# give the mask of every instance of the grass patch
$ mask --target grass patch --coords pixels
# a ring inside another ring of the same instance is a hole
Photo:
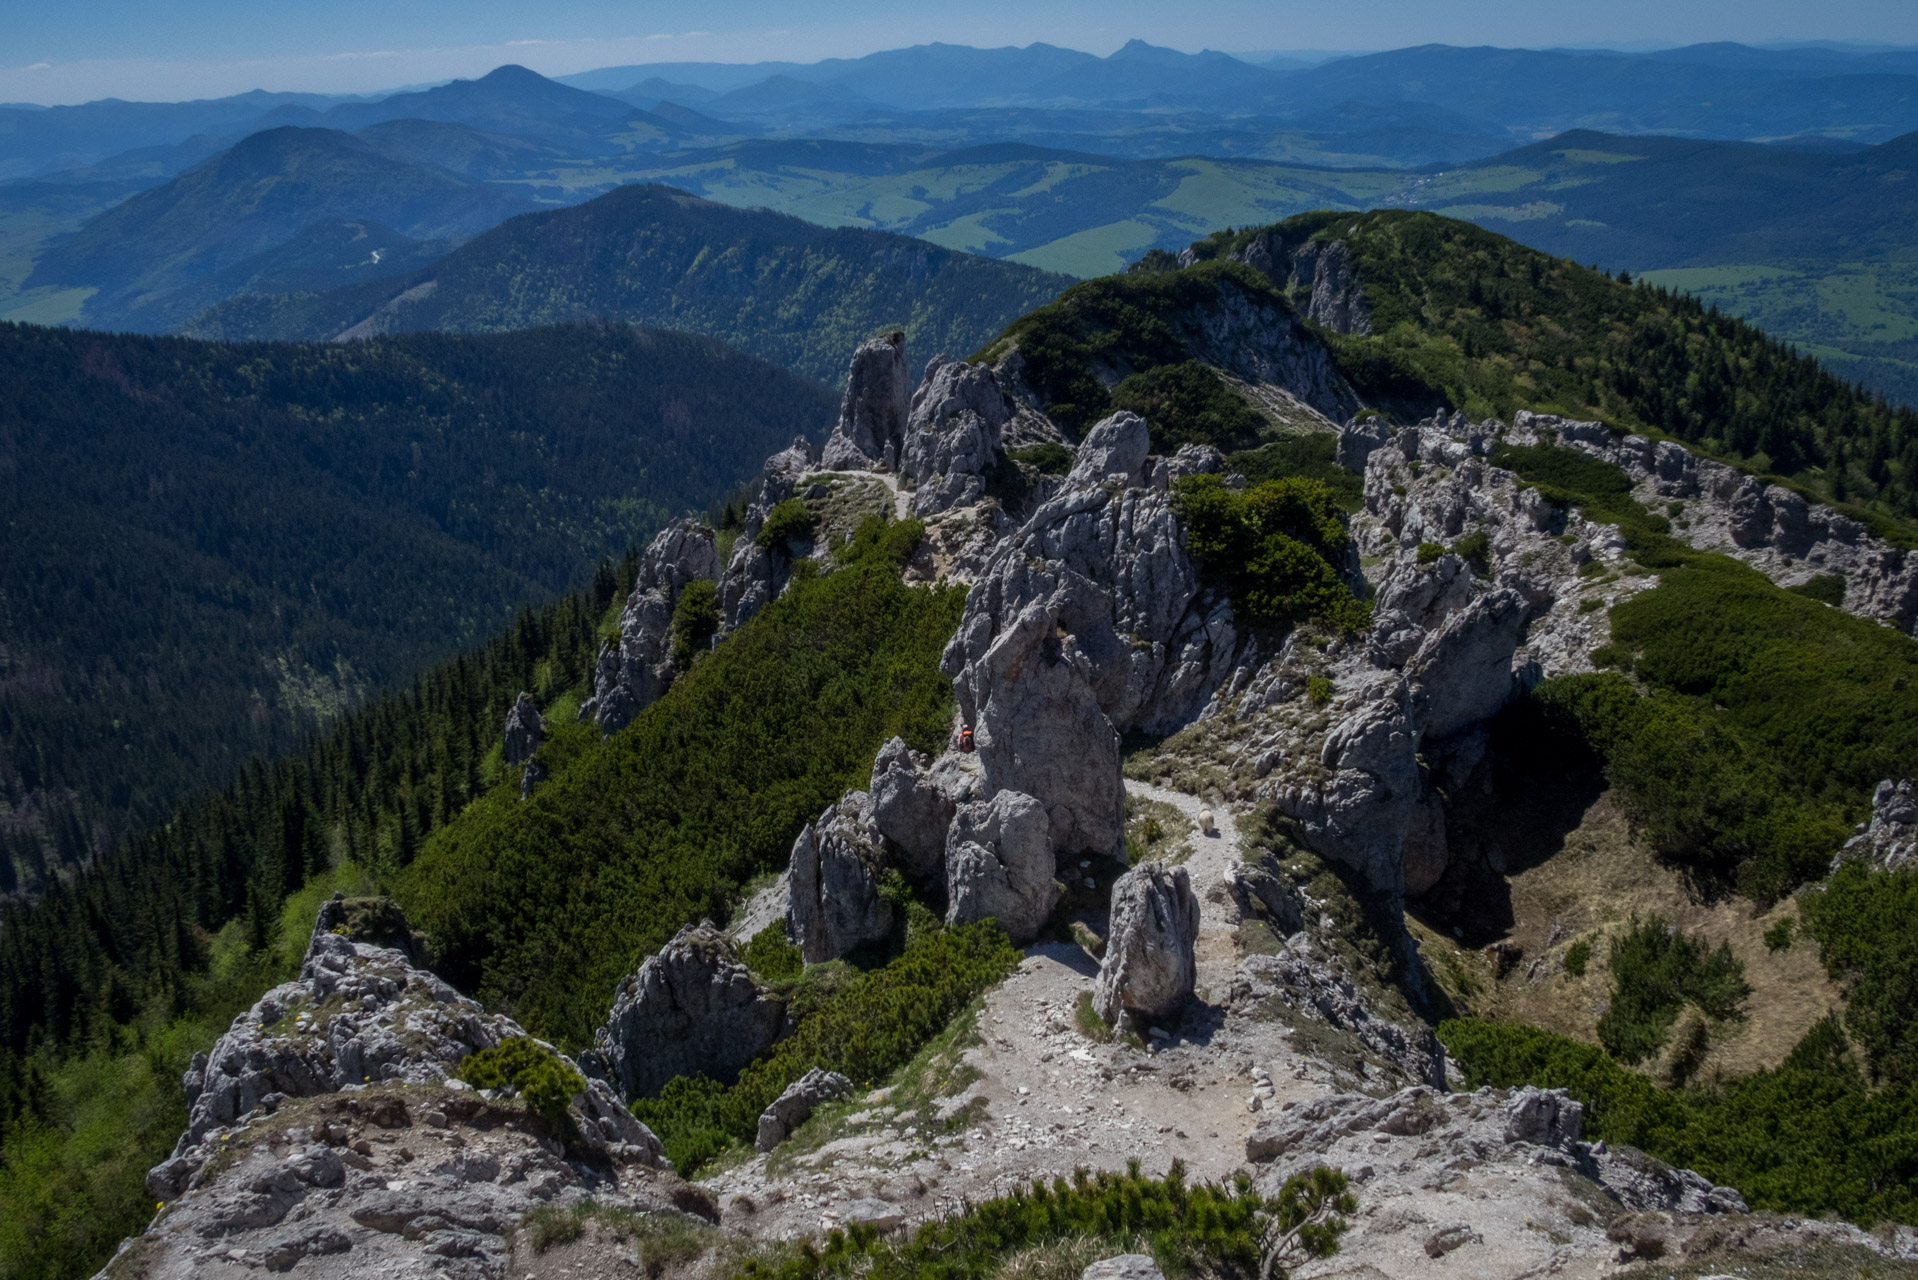
[[[1128,863],[1134,865],[1156,859],[1174,863],[1184,860],[1180,850],[1194,829],[1192,822],[1175,805],[1128,794],[1126,798],[1125,844]],[[1183,852],[1189,856],[1189,847]]]
[[[1113,1029],[1107,1025],[1094,1006],[1093,996],[1091,990],[1082,990],[1075,1003],[1074,1018],[1075,1025],[1080,1034],[1097,1043],[1110,1043],[1114,1037]]]
[[[1054,442],[1043,442],[1038,444],[1010,451],[1008,455],[1013,461],[1031,466],[1044,475],[1065,475],[1071,470],[1074,460],[1072,451],[1064,445]]]

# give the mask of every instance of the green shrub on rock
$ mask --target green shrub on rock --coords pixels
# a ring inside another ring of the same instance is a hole
[[[710,580],[698,579],[684,585],[680,590],[671,619],[672,653],[675,665],[682,671],[690,667],[697,654],[708,648],[720,625],[716,583]]]
[[[801,500],[791,497],[776,504],[768,514],[754,542],[761,550],[770,550],[776,547],[789,547],[793,542],[810,540],[814,527],[813,517]]]
[[[1217,475],[1195,475],[1177,481],[1176,500],[1185,528],[1188,549],[1198,558],[1204,574],[1231,587],[1241,615],[1258,624],[1289,625],[1311,618],[1340,631],[1354,632],[1364,627],[1370,612],[1340,580],[1331,560],[1344,556],[1349,540],[1338,499],[1323,482],[1295,477],[1253,485],[1240,492],[1229,489]]]
[[[1267,424],[1211,367],[1194,359],[1133,374],[1122,380],[1111,392],[1110,409],[1133,411],[1148,421],[1153,453],[1170,454],[1185,444],[1211,444],[1227,452],[1253,447]]]
[[[456,1077],[479,1089],[511,1089],[532,1109],[553,1120],[563,1117],[572,1098],[585,1090],[585,1082],[578,1072],[547,1048],[528,1038],[511,1036],[495,1048],[468,1055],[459,1066]]]
[[[781,982],[798,978],[803,971],[804,965],[800,950],[787,939],[783,922],[776,921],[754,935],[740,953],[740,959],[756,975],[767,982]]]

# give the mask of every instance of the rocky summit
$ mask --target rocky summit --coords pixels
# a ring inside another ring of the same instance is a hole
[[[586,751],[657,705],[706,658],[675,643],[686,592],[711,593],[715,653],[787,594],[836,573],[854,540],[916,520],[897,578],[965,591],[938,666],[954,708],[944,742],[889,737],[792,837],[782,874],[748,885],[721,922],[688,923],[649,955],[628,957],[591,1045],[573,1059],[541,1045],[570,1091],[542,1112],[529,1085],[474,1088],[462,1065],[531,1039],[430,973],[430,945],[385,901],[336,899],[323,906],[298,980],[269,992],[187,1073],[188,1129],[148,1180],[161,1212],[108,1270],[121,1275],[223,1274],[261,1267],[321,1274],[555,1275],[614,1255],[545,1250],[541,1212],[580,1204],[691,1223],[709,1234],[645,1274],[683,1274],[843,1227],[898,1233],[1077,1170],[1142,1170],[1280,1195],[1294,1176],[1334,1170],[1358,1200],[1337,1258],[1308,1263],[1299,1275],[1605,1276],[1634,1263],[1817,1246],[1901,1266],[1918,1259],[1918,1235],[1750,1212],[1751,1191],[1587,1135],[1587,1110],[1565,1088],[1475,1087],[1432,1032],[1450,997],[1433,970],[1445,937],[1406,921],[1488,854],[1454,835],[1467,797],[1497,794],[1495,727],[1540,682],[1598,671],[1613,640],[1609,611],[1659,583],[1631,566],[1629,533],[1502,464],[1539,450],[1604,466],[1684,544],[1733,558],[1786,589],[1833,576],[1832,608],[1908,632],[1917,607],[1908,555],[1848,516],[1674,445],[1529,411],[1504,421],[1445,412],[1405,425],[1366,411],[1296,318],[1229,290],[1188,326],[1215,366],[1315,415],[1320,444],[1361,480],[1357,510],[1340,512],[1294,481],[1255,486],[1206,443],[1157,452],[1148,418],[1120,408],[1073,436],[1046,416],[1016,346],[989,364],[933,359],[914,389],[901,334],[858,347],[837,426],[817,458],[803,439],[771,458],[737,528],[674,521],[646,549],[591,675]],[[944,1033],[917,1040],[890,1081],[848,1073],[889,1026],[822,1021],[834,998],[879,991],[926,937],[990,920],[1018,951]],[[1334,244],[1284,258],[1313,323],[1338,334],[1370,331],[1350,257]],[[1839,857],[1882,868],[1911,860],[1911,783],[1890,779]],[[1234,553],[1261,560],[1367,609],[1340,622],[1256,595],[1230,569]],[[545,740],[586,728],[548,725],[525,694],[505,722],[504,759],[531,780]],[[1087,1276],[1158,1275],[1151,1258],[1121,1251],[1073,1264]],[[564,1237],[615,1249],[611,1227]],[[671,1128],[663,1141],[629,1107]]]

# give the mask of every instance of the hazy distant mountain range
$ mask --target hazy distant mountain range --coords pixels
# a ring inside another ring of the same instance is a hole
[[[480,78],[368,100],[257,93],[208,102],[1,109],[0,208],[0,318],[165,332],[227,299],[329,294],[419,272],[461,242],[517,213],[575,205],[634,182],[668,184],[724,204],[789,213],[814,224],[889,232],[1077,277],[1115,271],[1150,248],[1175,248],[1221,227],[1267,222],[1312,208],[1431,207],[1605,267],[1689,272],[1670,281],[1702,290],[1898,395],[1918,393],[1918,293],[1910,269],[1909,134],[1918,129],[1918,50],[1760,49],[1724,44],[1633,54],[1428,46],[1306,64],[1167,50],[1135,41],[1106,58],[1045,45],[1000,49],[929,45],[813,64],[650,64],[602,69],[557,81],[509,65]],[[283,329],[288,305],[248,303],[213,327]],[[564,305],[517,306],[514,315],[570,315],[600,286],[574,280],[560,290]],[[654,324],[675,321],[650,303],[636,313]],[[731,335],[731,321],[706,319],[704,331]],[[1816,288],[1836,272],[1850,284]]]

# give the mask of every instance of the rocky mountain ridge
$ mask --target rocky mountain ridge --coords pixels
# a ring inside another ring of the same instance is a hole
[[[1323,1162],[1356,1184],[1366,1209],[1337,1265],[1400,1274],[1446,1256],[1482,1275],[1607,1274],[1621,1262],[1682,1254],[1710,1217],[1747,1222],[1738,1189],[1582,1138],[1580,1108],[1561,1091],[1446,1093],[1450,1070],[1416,1006],[1430,995],[1409,934],[1391,940],[1403,957],[1402,992],[1342,960],[1329,907],[1286,872],[1268,836],[1241,835],[1234,807],[1266,804],[1298,843],[1396,912],[1439,880],[1452,860],[1443,809],[1484,763],[1488,723],[1513,697],[1546,676],[1593,670],[1610,604],[1657,583],[1628,565],[1619,527],[1590,521],[1492,462],[1499,449],[1552,443],[1618,465],[1687,535],[1792,583],[1820,572],[1844,576],[1846,609],[1906,627],[1901,559],[1818,507],[1602,426],[1522,413],[1512,424],[1440,417],[1399,428],[1352,417],[1337,446],[1346,465],[1363,470],[1364,503],[1339,570],[1372,620],[1356,633],[1250,625],[1189,549],[1177,482],[1225,466],[1216,448],[1151,455],[1148,422],[1123,411],[1090,426],[1075,446],[1024,389],[1016,350],[992,366],[935,361],[909,396],[900,342],[884,337],[858,349],[838,427],[817,463],[803,440],[769,460],[725,566],[713,533],[690,521],[672,525],[650,546],[581,715],[615,733],[671,682],[677,600],[693,582],[711,581],[721,641],[799,574],[831,571],[845,497],[926,524],[907,579],[970,585],[958,630],[941,659],[966,734],[935,758],[894,739],[877,756],[867,788],[846,793],[799,834],[781,882],[740,914],[778,921],[808,966],[839,959],[893,934],[899,909],[885,886],[897,871],[951,925],[992,917],[1027,951],[1017,973],[988,994],[943,1075],[953,1084],[916,1100],[815,1069],[761,1116],[758,1149],[709,1181],[724,1230],[771,1241],[862,1221],[885,1229],[952,1211],[1023,1181],[1133,1157],[1221,1179],[1241,1169],[1275,1195],[1287,1175]],[[245,1191],[208,1136],[259,1130],[287,1096],[349,1097],[374,1077],[444,1090],[447,1070],[517,1031],[415,968],[405,952],[334,934],[324,912],[299,984],[265,999],[215,1050],[198,1079],[195,1116],[155,1194],[177,1198],[138,1245],[187,1258],[191,1233],[306,1258],[316,1270],[401,1220],[413,1257],[447,1273],[502,1276],[530,1202],[507,1173],[495,1232],[443,1211],[439,1183],[414,1188],[406,1215],[355,1209],[309,1229],[310,1245],[221,1233],[267,1231],[214,1207],[240,1194],[335,1211],[290,1183]],[[658,1172],[658,1141],[622,1105],[695,1071],[726,1082],[786,1032],[784,1005],[711,924],[688,926],[622,985],[595,1048],[578,1059],[577,1150],[549,1153],[537,1198],[625,1198],[660,1210],[706,1206]],[[1196,775],[1209,807],[1159,856],[1122,870],[1135,803],[1199,807],[1199,799],[1125,776]],[[1867,1235],[1852,1228],[1756,1222],[1749,1231],[1825,1235],[1874,1254],[1918,1259],[1918,1234]],[[303,1147],[287,1173],[345,1203],[358,1183]],[[1063,477],[1015,462],[1006,451],[1015,431],[1068,449]],[[1907,815],[1890,801],[1875,831],[1897,840]],[[356,1001],[363,1012],[295,1009],[302,1001]],[[1128,761],[1121,743],[1138,733],[1158,740]]]

